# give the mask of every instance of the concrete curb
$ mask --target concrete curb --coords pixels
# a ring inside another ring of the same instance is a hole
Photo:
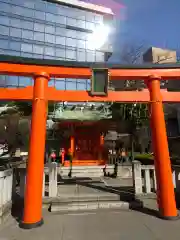
[[[125,210],[136,209],[142,207],[142,203],[140,202],[132,202],[114,201],[102,201],[100,202],[79,202],[65,203],[60,203],[54,202],[51,204],[50,211],[55,213],[56,212],[61,213],[79,211],[88,211],[104,209],[116,209]]]

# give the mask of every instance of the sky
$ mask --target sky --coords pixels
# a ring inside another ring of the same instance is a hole
[[[125,43],[134,44],[138,45],[143,43],[146,46],[152,46],[171,49],[180,49],[180,26],[179,22],[180,18],[180,0],[125,0],[121,1],[119,0],[115,0],[125,6],[120,10],[119,17],[116,13],[117,23],[117,32],[115,36],[114,51],[114,59],[118,58],[118,53],[120,49]]]
[[[124,44],[130,44],[139,45],[143,43],[146,46],[152,46],[164,48],[175,49],[180,49],[180,26],[179,22],[180,18],[180,0],[87,0],[98,4],[101,3],[106,6],[111,8],[115,11],[116,21],[116,33],[114,39],[114,52],[113,59],[118,59],[120,49],[122,48]]]

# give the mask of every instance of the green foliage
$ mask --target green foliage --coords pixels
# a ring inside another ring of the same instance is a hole
[[[117,121],[119,120],[120,121],[124,120],[129,122],[132,128],[134,128],[134,130],[138,127],[143,126],[141,125],[146,125],[148,122],[149,117],[148,108],[147,104],[143,103],[132,104],[114,103],[110,106],[110,109],[112,114],[112,118]]]
[[[16,106],[16,107],[18,111],[19,112],[24,116],[30,116],[32,113],[32,103],[27,101],[18,101],[13,104]]]
[[[0,106],[4,106],[7,105],[9,107],[14,107],[14,109],[9,109],[1,113],[4,114],[13,114],[14,112],[18,112],[23,116],[31,116],[32,112],[32,102],[30,101],[12,101],[10,102],[4,102],[0,104]],[[56,107],[56,104],[52,102],[49,102],[48,107],[48,113],[52,113]]]

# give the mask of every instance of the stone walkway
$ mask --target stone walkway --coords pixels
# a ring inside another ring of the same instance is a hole
[[[73,196],[77,196],[98,195],[112,195],[112,191],[110,190],[114,190],[114,193],[119,194],[122,192],[122,189],[131,189],[132,187],[132,179],[119,179],[99,178],[91,180],[87,181],[88,180],[81,181],[83,180],[78,181],[78,179],[76,183],[67,184],[63,184],[58,186],[58,196],[62,198],[63,197],[69,196],[69,197]],[[121,188],[121,192],[119,188],[119,186]]]
[[[0,231],[0,240],[44,240],[93,240],[132,240],[178,240],[180,235],[180,220],[174,221],[167,221],[159,219],[152,215],[148,215],[144,213],[133,211],[109,211],[85,213],[77,214],[78,213],[63,215],[55,215],[46,211],[43,212],[45,224],[41,227],[36,229],[27,230],[23,230],[18,227],[18,223],[13,219],[7,223]]]
[[[50,240],[109,240],[162,240],[178,240],[180,235],[180,220],[174,221],[167,221],[157,218],[157,209],[156,200],[153,195],[152,198],[143,199],[143,209],[136,211],[128,210],[124,211],[108,209],[104,210],[95,210],[87,212],[86,210],[79,212],[73,212],[66,214],[51,213],[46,210],[48,209],[43,209],[44,225],[38,229],[24,230],[19,228],[18,223],[15,219],[11,217],[8,222],[0,227],[0,240]],[[102,181],[93,179],[89,184],[86,181],[84,186],[82,182],[80,183],[60,185],[59,190],[60,197],[80,196],[95,195],[103,194],[107,197],[111,193],[105,192],[106,186],[109,191],[111,188],[115,191],[115,195],[122,196],[123,191],[125,192],[124,197],[126,196],[126,190],[130,192],[127,194],[131,196],[132,180],[130,179],[102,179]]]

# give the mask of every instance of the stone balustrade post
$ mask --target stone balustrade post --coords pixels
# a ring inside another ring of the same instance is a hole
[[[57,187],[57,163],[53,162],[54,163],[49,164],[49,197],[57,197],[58,190]]]
[[[133,161],[133,183],[135,192],[135,196],[136,195],[142,194],[142,182],[141,167],[141,163],[138,161]]]
[[[145,169],[145,180],[144,178],[145,182],[144,180],[145,184],[144,182],[145,188],[145,192],[147,193],[151,193],[151,183],[150,174],[150,170],[149,169]]]

